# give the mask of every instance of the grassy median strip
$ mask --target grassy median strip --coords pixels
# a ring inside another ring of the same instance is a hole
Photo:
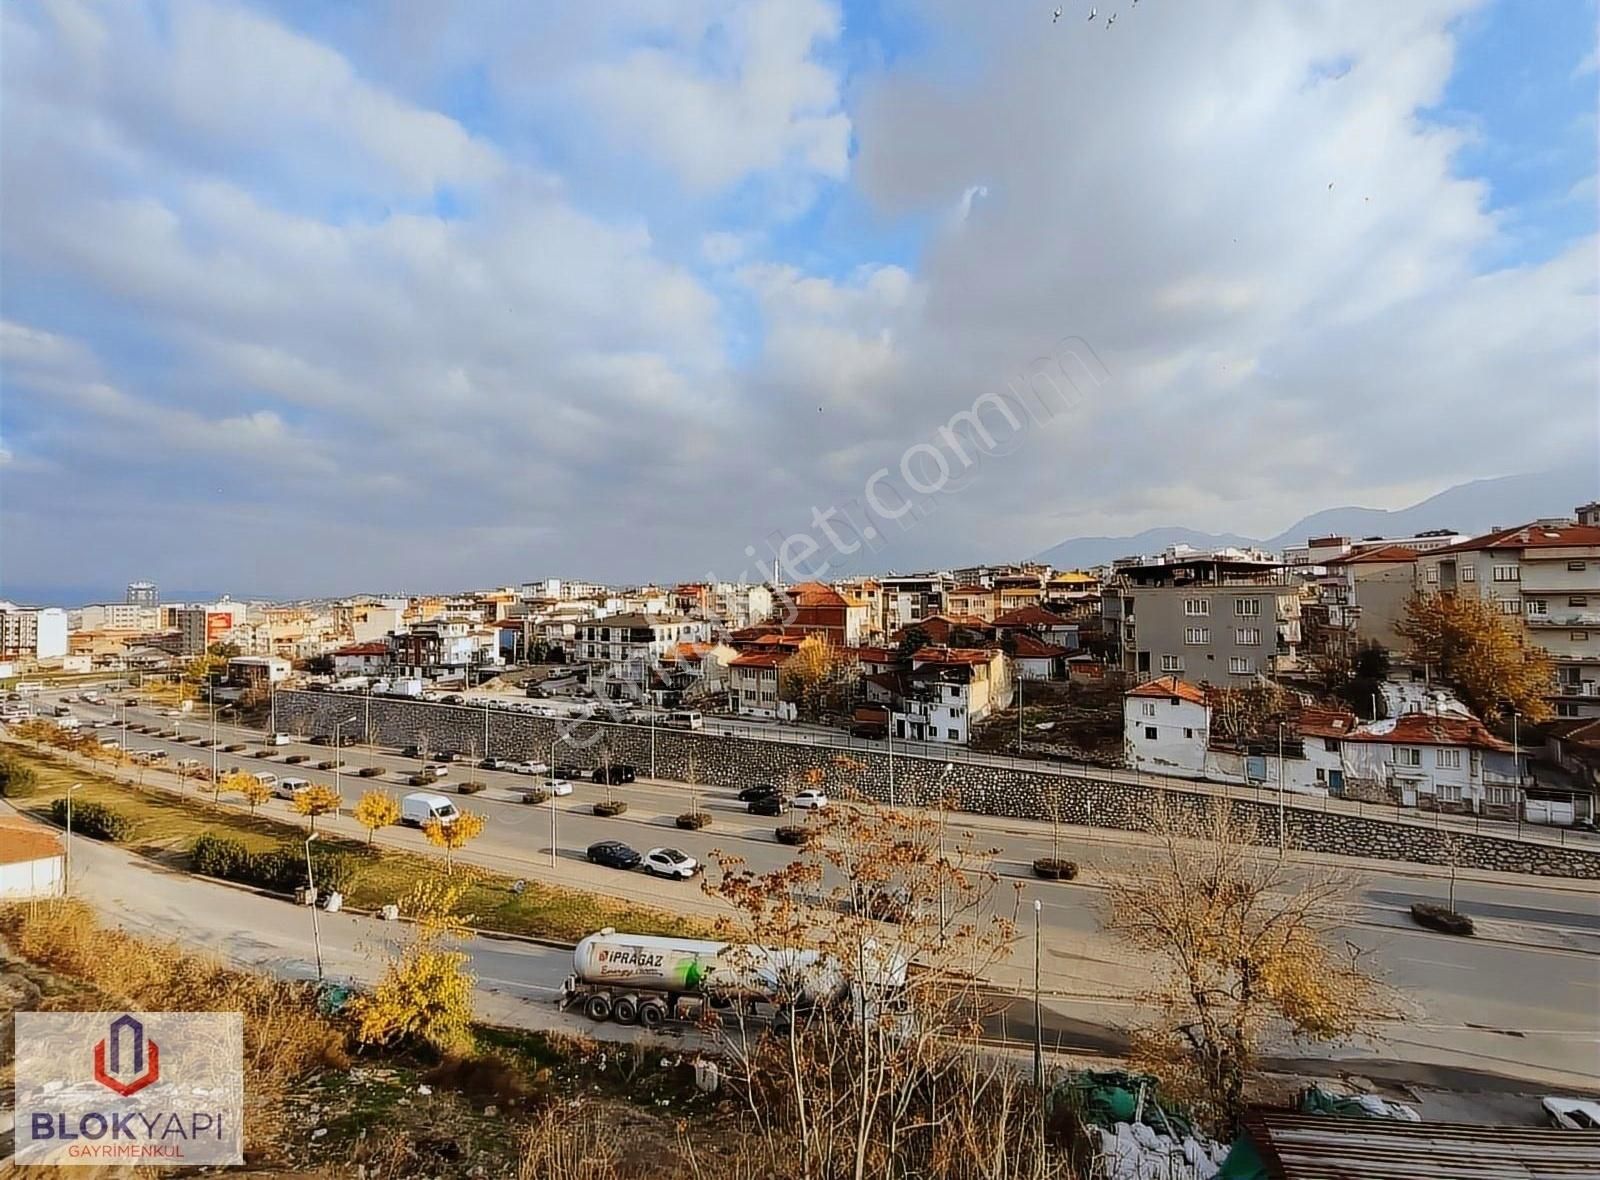
[[[175,868],[189,869],[189,850],[198,836],[208,833],[237,840],[250,852],[265,851],[289,841],[302,842],[307,832],[300,826],[216,806],[200,795],[181,796],[161,788],[140,788],[44,754],[11,744],[8,749],[35,769],[38,785],[36,793],[9,801],[37,820],[48,823],[51,802],[64,797],[71,783],[83,784],[73,797],[75,806],[93,802],[114,808],[133,821],[133,834],[122,846]],[[712,932],[708,921],[526,878],[521,892],[513,892],[513,878],[458,863],[455,875],[472,880],[460,906],[473,926],[481,929],[571,942],[608,925],[642,933],[703,937]],[[348,906],[369,909],[403,901],[419,880],[444,871],[439,859],[371,846],[331,833],[319,836],[318,846],[350,855],[358,866],[355,882],[344,898]]]

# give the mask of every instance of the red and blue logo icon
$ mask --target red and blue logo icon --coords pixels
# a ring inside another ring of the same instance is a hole
[[[123,1097],[130,1096],[159,1079],[159,1051],[156,1042],[146,1038],[143,1023],[130,1015],[124,1014],[110,1024],[107,1037],[97,1042],[94,1049],[94,1079]]]

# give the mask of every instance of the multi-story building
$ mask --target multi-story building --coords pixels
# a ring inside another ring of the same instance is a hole
[[[902,686],[890,702],[890,723],[894,737],[906,740],[967,744],[973,726],[995,710],[1007,707],[1013,698],[1013,684],[1007,657],[998,649],[976,649],[929,647],[912,654],[911,670],[903,677]]]
[[[152,608],[159,605],[159,589],[155,583],[147,581],[134,581],[127,585],[125,595],[125,604],[133,606]]]
[[[1321,653],[1351,656],[1358,647],[1376,645],[1397,653],[1405,647],[1395,628],[1404,616],[1405,604],[1415,592],[1417,552],[1399,544],[1349,551],[1324,563],[1325,574],[1317,580],[1317,600],[1305,608],[1309,624],[1313,620]]]
[[[879,640],[885,632],[883,593],[882,585],[878,579],[869,577],[858,577],[836,581],[833,586],[847,597],[865,605],[867,609],[865,633],[873,642]]]
[[[1106,587],[1101,604],[1107,633],[1119,636],[1122,670],[1140,680],[1166,674],[1194,683],[1226,684],[1295,667],[1301,636],[1301,589],[1280,564],[1252,556],[1183,555],[1154,562],[1120,566],[1114,585]]]
[[[50,660],[63,658],[69,654],[69,631],[66,611],[59,608],[42,608],[20,607],[8,602],[0,602],[0,660],[28,659],[35,660]]]
[[[801,636],[819,635],[838,647],[855,647],[867,637],[868,605],[853,599],[831,586],[818,582],[804,582],[790,587],[779,595],[775,621],[782,633]]]
[[[657,686],[659,668],[681,643],[705,643],[711,638],[711,624],[705,620],[665,614],[624,613],[586,622],[578,626],[576,657],[591,668],[590,683],[597,693],[613,699],[640,700]]]
[[[1520,626],[1526,643],[1546,649],[1555,665],[1557,683],[1551,704],[1558,718],[1600,717],[1600,523],[1582,523],[1568,519],[1552,519],[1501,530],[1419,555],[1417,563],[1417,586],[1421,591],[1478,595]],[[1585,504],[1577,515],[1593,518],[1596,508]]]
[[[209,611],[203,606],[181,608],[175,612],[174,616],[179,634],[179,655],[187,657],[197,656],[204,653],[208,645],[208,630],[207,626]]]
[[[793,655],[787,650],[750,650],[741,653],[732,659],[728,666],[730,697],[734,711],[742,715],[771,719],[777,715],[782,667]]]
[[[160,611],[156,604],[122,603],[90,604],[81,608],[79,614],[79,626],[85,630],[124,632],[136,634],[152,632],[160,629]]]
[[[1355,730],[1342,744],[1343,774],[1348,786],[1367,784],[1378,786],[1403,806],[1506,817],[1519,814],[1526,780],[1525,756],[1491,734],[1477,718],[1411,712]]]
[[[886,633],[898,632],[930,615],[941,613],[946,609],[945,596],[955,583],[949,574],[932,573],[912,576],[890,575],[879,579],[883,605],[883,626]]]

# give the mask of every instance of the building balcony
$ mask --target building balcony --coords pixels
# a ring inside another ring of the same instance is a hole
[[[1566,611],[1554,611],[1544,614],[1524,613],[1524,620],[1529,627],[1572,628],[1591,628],[1600,629],[1600,612],[1592,611],[1568,610]]]

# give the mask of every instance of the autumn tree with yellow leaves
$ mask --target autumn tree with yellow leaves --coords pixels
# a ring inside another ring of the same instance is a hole
[[[820,718],[825,709],[828,692],[837,678],[841,660],[831,642],[823,635],[811,635],[802,640],[794,654],[783,665],[781,670],[780,691],[783,699],[794,703],[802,717],[813,721]]]
[[[1412,660],[1430,666],[1437,677],[1454,686],[1468,705],[1481,716],[1490,717],[1509,707],[1530,722],[1541,722],[1551,715],[1547,697],[1555,691],[1554,666],[1545,650],[1525,643],[1521,629],[1498,611],[1492,602],[1470,594],[1417,594],[1407,601],[1403,618],[1396,625],[1396,632],[1408,643]]]
[[[377,829],[397,823],[401,815],[400,805],[390,793],[379,790],[369,790],[362,795],[352,812],[353,816],[368,832],[368,844],[372,845]]]
[[[272,797],[273,791],[271,787],[255,774],[242,774],[236,777],[237,781],[227,789],[237,791],[244,799],[253,814],[259,805]],[[229,781],[233,781],[232,775]]]
[[[444,851],[447,874],[453,873],[453,854],[479,836],[486,826],[485,817],[478,813],[459,811],[454,819],[448,822],[435,818],[429,820],[423,827],[424,834],[430,843]]]
[[[313,784],[295,795],[293,801],[294,810],[299,814],[309,818],[311,831],[315,831],[316,820],[319,816],[337,813],[342,801],[340,795],[330,787],[322,784]]]
[[[470,1047],[475,977],[465,969],[469,956],[459,948],[468,927],[458,908],[467,884],[432,878],[419,883],[401,904],[402,911],[413,919],[408,940],[395,951],[376,987],[369,993],[358,995],[351,1003],[359,1040],[366,1043],[385,1044],[409,1043],[426,1045],[441,1053],[459,1052]]]
[[[1157,804],[1150,822],[1160,848],[1151,861],[1110,880],[1107,928],[1139,951],[1153,981],[1139,997],[1152,1015],[1133,1030],[1132,1062],[1160,1076],[1164,1089],[1189,1102],[1224,1139],[1232,1134],[1244,1107],[1244,1088],[1265,1037],[1284,1034],[1314,1042],[1336,1042],[1369,1030],[1389,1001],[1388,993],[1365,968],[1357,951],[1339,935],[1354,879],[1343,869],[1286,863],[1258,848],[1254,834],[1221,802],[1195,813]]]

